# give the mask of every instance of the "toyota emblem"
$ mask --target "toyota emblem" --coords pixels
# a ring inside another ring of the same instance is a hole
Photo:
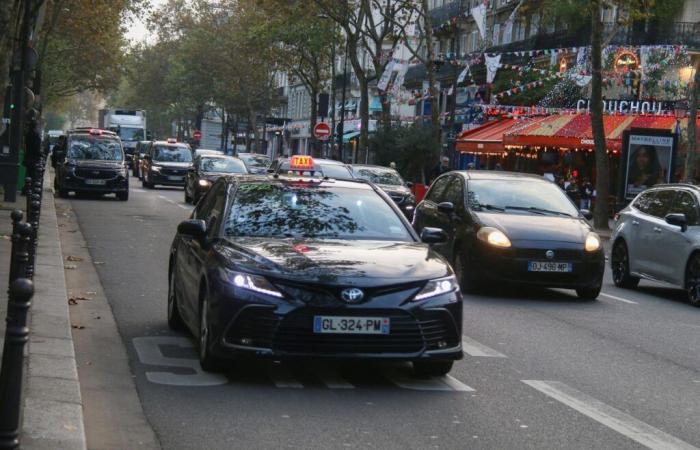
[[[357,288],[348,288],[341,291],[341,299],[347,303],[359,303],[364,297],[363,291]]]
[[[547,250],[545,254],[548,260],[549,259],[553,259],[555,256],[555,255],[554,251],[550,250]]]

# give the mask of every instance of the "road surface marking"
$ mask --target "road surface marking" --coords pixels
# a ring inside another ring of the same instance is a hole
[[[610,294],[604,293],[601,292],[599,295],[602,296],[618,301],[630,304],[640,304],[637,302],[629,300],[616,296]]]
[[[157,195],[157,197],[166,201],[170,201],[168,202],[172,201],[168,198],[162,195]]]
[[[139,188],[131,188],[129,189],[135,192],[146,192],[146,190]]]
[[[139,359],[143,364],[176,368],[190,368],[195,374],[180,374],[164,371],[146,371],[146,377],[151,383],[179,386],[210,386],[226,384],[228,380],[225,376],[207,373],[203,371],[197,359],[168,357],[162,354],[160,346],[165,345],[189,349],[193,349],[194,345],[190,339],[182,337],[166,336],[152,336],[148,337],[137,337],[132,340]]]
[[[266,369],[269,377],[275,385],[279,388],[303,388],[304,386],[295,379],[287,369],[283,365],[279,364],[272,364]]]
[[[505,358],[507,357],[503,354],[472,339],[467,336],[462,336],[462,345],[464,352],[471,356],[480,357],[488,357]]]
[[[384,373],[388,379],[401,388],[413,390],[440,391],[451,391],[474,392],[475,390],[469,386],[451,377],[440,377],[418,378],[413,377],[406,373],[395,369],[387,369]]]
[[[314,373],[328,388],[335,389],[355,389],[354,385],[350,383],[341,376],[336,369],[325,365],[319,365],[313,368]]]
[[[521,380],[526,384],[554,399],[648,448],[658,450],[698,450],[697,448],[685,442],[647,424],[623,412],[605,404],[600,401],[572,388],[565,384],[557,381]]]

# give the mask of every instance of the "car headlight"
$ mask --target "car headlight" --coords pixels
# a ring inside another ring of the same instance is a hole
[[[488,227],[482,227],[477,233],[477,238],[493,246],[503,248],[508,248],[512,246],[511,242],[507,236],[502,232],[496,228]]]
[[[123,167],[118,170],[118,174],[124,177],[128,176],[127,175],[127,169]]]
[[[235,287],[280,298],[284,295],[272,285],[266,278],[261,276],[238,272],[230,272],[230,277]]]
[[[209,187],[211,184],[211,182],[207,180],[201,179],[198,182],[199,186],[202,187]]]
[[[160,172],[161,168],[162,167],[158,166],[153,165],[152,167],[151,165],[151,170],[155,172]]]
[[[458,290],[459,288],[456,278],[452,276],[431,280],[424,287],[413,299],[413,301],[417,301]]]
[[[597,251],[601,247],[601,242],[599,236],[595,233],[592,232],[587,235],[584,247],[586,251],[591,252]]]

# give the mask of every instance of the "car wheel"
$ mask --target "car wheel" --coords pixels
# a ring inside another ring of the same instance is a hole
[[[453,366],[454,362],[452,361],[415,361],[412,363],[414,374],[421,376],[443,376],[448,374],[451,370]]]
[[[582,300],[589,300],[591,301],[596,300],[599,295],[603,285],[598,285],[597,287],[587,288],[580,288],[576,289],[577,296]]]
[[[223,363],[220,359],[212,355],[210,351],[211,343],[210,328],[208,318],[208,300],[205,295],[201,303],[199,322],[199,358],[202,369],[207,372],[220,372],[223,368]]]
[[[616,286],[622,288],[635,288],[639,282],[639,278],[630,275],[629,266],[629,254],[626,244],[620,240],[614,244],[611,257],[611,265],[613,281]]]
[[[455,250],[455,256],[453,264],[454,271],[462,292],[465,293],[476,293],[481,287],[478,280],[470,269],[468,259],[469,259],[463,250]]]
[[[691,257],[686,270],[686,279],[685,286],[690,304],[697,307],[700,307],[700,254],[693,254]]]
[[[188,194],[187,186],[185,186],[184,191],[184,199],[185,203],[192,203],[192,196],[191,198]]]
[[[167,312],[167,320],[169,328],[175,331],[181,331],[185,330],[185,325],[178,308],[177,294],[175,287],[175,276],[173,272],[170,275],[168,295]]]

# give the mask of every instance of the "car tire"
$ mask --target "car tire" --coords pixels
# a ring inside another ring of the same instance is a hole
[[[180,314],[178,307],[177,294],[175,290],[175,284],[174,275],[172,272],[169,277],[169,285],[167,307],[167,320],[169,328],[174,331],[185,331],[185,324]]]
[[[454,362],[452,361],[414,361],[412,364],[414,373],[419,376],[444,376],[448,374],[452,369]]]
[[[470,272],[469,258],[465,251],[461,250],[455,250],[455,257],[452,265],[458,282],[463,293],[475,293],[479,291],[481,287],[479,280],[475,277],[473,272]]]
[[[210,353],[211,344],[208,320],[208,300],[205,294],[200,307],[198,337],[199,347],[198,351],[200,364],[202,368],[205,372],[221,372],[224,368],[223,361]]]
[[[636,288],[639,282],[639,278],[631,275],[629,269],[629,255],[627,246],[624,241],[618,239],[613,246],[611,254],[611,268],[613,281],[616,287],[623,288],[632,289]]]
[[[692,306],[700,307],[700,254],[696,253],[689,258],[686,270],[685,283],[685,287],[689,302]]]
[[[584,288],[576,288],[576,292],[579,299],[584,300],[592,301],[597,300],[602,288],[602,284],[596,287]]]
[[[128,201],[129,197],[129,190],[122,192],[117,192],[116,194],[117,198],[121,201]]]
[[[185,203],[193,203],[193,199],[188,194],[187,186],[185,186],[184,191],[184,199]]]

